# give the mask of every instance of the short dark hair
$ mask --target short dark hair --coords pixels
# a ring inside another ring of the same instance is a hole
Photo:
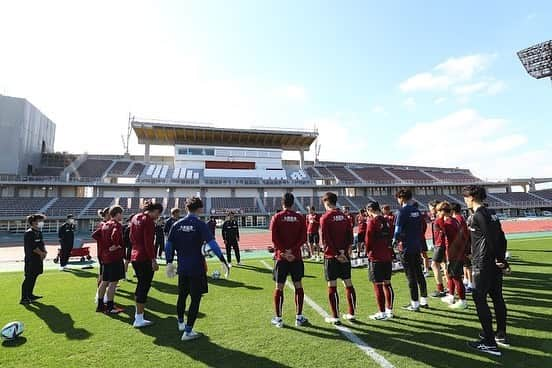
[[[172,208],[171,211],[171,215],[175,215],[180,213],[180,208]]]
[[[203,203],[201,199],[201,198],[194,196],[186,199],[186,209],[190,212],[194,212],[199,209],[202,208],[203,208]]]
[[[473,197],[476,201],[481,202],[483,202],[487,197],[486,189],[482,186],[476,185],[470,185],[463,188],[462,193],[464,197],[469,197],[469,196]]]
[[[155,203],[152,201],[144,201],[143,207],[143,211],[147,211],[150,212],[155,211],[159,211],[161,214],[163,211],[163,205],[160,203]]]
[[[74,218],[73,214],[68,214],[66,218],[69,219],[73,219]]]
[[[326,192],[322,198],[323,203],[324,202],[328,202],[331,205],[335,206],[337,203],[337,196],[335,193],[331,192]]]
[[[283,206],[287,208],[291,208],[293,206],[295,198],[293,194],[288,192],[282,196],[282,198],[281,202]]]
[[[45,215],[41,214],[34,214],[32,215],[28,215],[26,219],[28,224],[31,225],[32,225],[33,222],[37,222],[45,219]]]
[[[363,214],[367,211],[366,210],[365,208],[361,208],[360,211],[361,214]]]
[[[456,203],[452,203],[451,206],[453,212],[460,213],[461,211],[461,206],[460,204],[455,202]]]
[[[439,211],[442,211],[448,214],[450,214],[452,210],[451,204],[447,201],[441,201],[437,207],[438,212]]]
[[[406,200],[411,200],[412,198],[412,191],[409,189],[401,189],[397,191],[395,195],[396,198],[400,198]]]
[[[114,217],[119,214],[121,214],[123,213],[123,209],[122,207],[118,205],[115,205],[111,207],[109,211],[109,215],[112,217]]]
[[[380,204],[376,201],[372,201],[368,203],[366,207],[368,210],[377,211],[381,211]]]
[[[316,210],[317,209],[313,206],[311,206],[310,205],[309,210],[315,212]]]

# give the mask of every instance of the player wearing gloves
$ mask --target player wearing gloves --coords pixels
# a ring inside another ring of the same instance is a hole
[[[283,327],[282,313],[282,309],[284,297],[284,288],[288,273],[291,277],[295,288],[296,320],[296,326],[303,326],[308,320],[302,314],[304,295],[302,280],[304,276],[304,264],[302,258],[301,248],[305,241],[306,235],[306,224],[303,216],[292,210],[294,203],[294,196],[290,193],[285,193],[282,199],[282,204],[283,210],[277,213],[272,219],[270,227],[272,238],[272,242],[275,248],[275,257],[276,261],[273,274],[276,285],[274,293],[275,316],[270,323],[279,328]]]
[[[223,265],[226,279],[228,276],[229,268],[221,250],[206,223],[199,218],[203,205],[202,200],[197,197],[187,199],[186,206],[188,215],[174,224],[171,229],[165,247],[167,266],[167,275],[170,279],[178,274],[178,287],[179,293],[177,303],[178,330],[183,332],[181,340],[186,341],[195,339],[201,336],[193,330],[198,313],[202,296],[208,292],[207,267],[202,251],[203,244],[207,243]],[[188,310],[187,321],[183,322],[187,296],[191,296],[191,303]],[[173,263],[175,250],[178,258],[178,268],[176,273]]]

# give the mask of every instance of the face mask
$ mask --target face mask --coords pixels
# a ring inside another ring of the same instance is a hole
[[[42,221],[40,222],[38,222],[37,225],[38,228],[41,229],[44,227],[44,222]]]
[[[73,219],[69,219],[68,223],[70,224],[74,224],[75,222],[75,220]]]

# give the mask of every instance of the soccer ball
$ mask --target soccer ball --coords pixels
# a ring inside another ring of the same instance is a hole
[[[219,271],[217,270],[215,270],[212,275],[212,278],[215,279],[220,279],[221,275]]]
[[[23,323],[18,321],[14,321],[7,324],[2,328],[1,332],[1,336],[3,340],[9,341],[14,340],[22,334],[24,330],[24,325]]]

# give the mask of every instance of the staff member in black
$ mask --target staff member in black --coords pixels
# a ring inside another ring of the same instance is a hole
[[[165,236],[168,240],[168,236],[173,224],[180,220],[181,216],[181,210],[178,208],[172,208],[171,211],[171,217],[165,221],[164,230]]]
[[[30,226],[24,234],[24,243],[25,261],[24,273],[25,277],[22,286],[22,292],[20,304],[27,305],[43,297],[34,295],[33,291],[38,276],[43,273],[43,261],[47,254],[44,243],[41,229],[43,228],[45,216],[41,214],[27,216],[27,222]]]
[[[155,225],[155,244],[157,257],[160,258],[162,257],[165,245],[165,233],[164,228],[165,226],[163,221],[161,217],[157,220],[157,221]]]
[[[74,243],[75,221],[73,215],[69,214],[65,223],[59,227],[58,232],[58,236],[60,243],[61,247],[60,260],[60,271],[64,271],[67,270],[67,266],[71,251],[73,249]]]
[[[240,255],[239,244],[240,239],[238,222],[234,218],[234,213],[229,211],[227,219],[223,224],[222,229],[222,235],[226,248],[227,258],[228,264],[231,264],[231,251],[233,247],[238,265],[241,265],[240,259],[241,259]]]
[[[467,344],[478,351],[501,357],[501,353],[496,345],[508,346],[506,335],[506,323],[507,311],[502,292],[503,278],[503,273],[509,270],[505,257],[507,242],[499,220],[496,215],[484,206],[483,202],[487,196],[485,188],[481,186],[472,185],[463,188],[463,195],[467,207],[473,211],[473,215],[467,220],[471,236],[471,242],[473,287],[472,294],[483,331],[480,335],[481,339]],[[487,295],[492,299],[497,323],[497,333],[493,332],[491,312],[487,302]]]

